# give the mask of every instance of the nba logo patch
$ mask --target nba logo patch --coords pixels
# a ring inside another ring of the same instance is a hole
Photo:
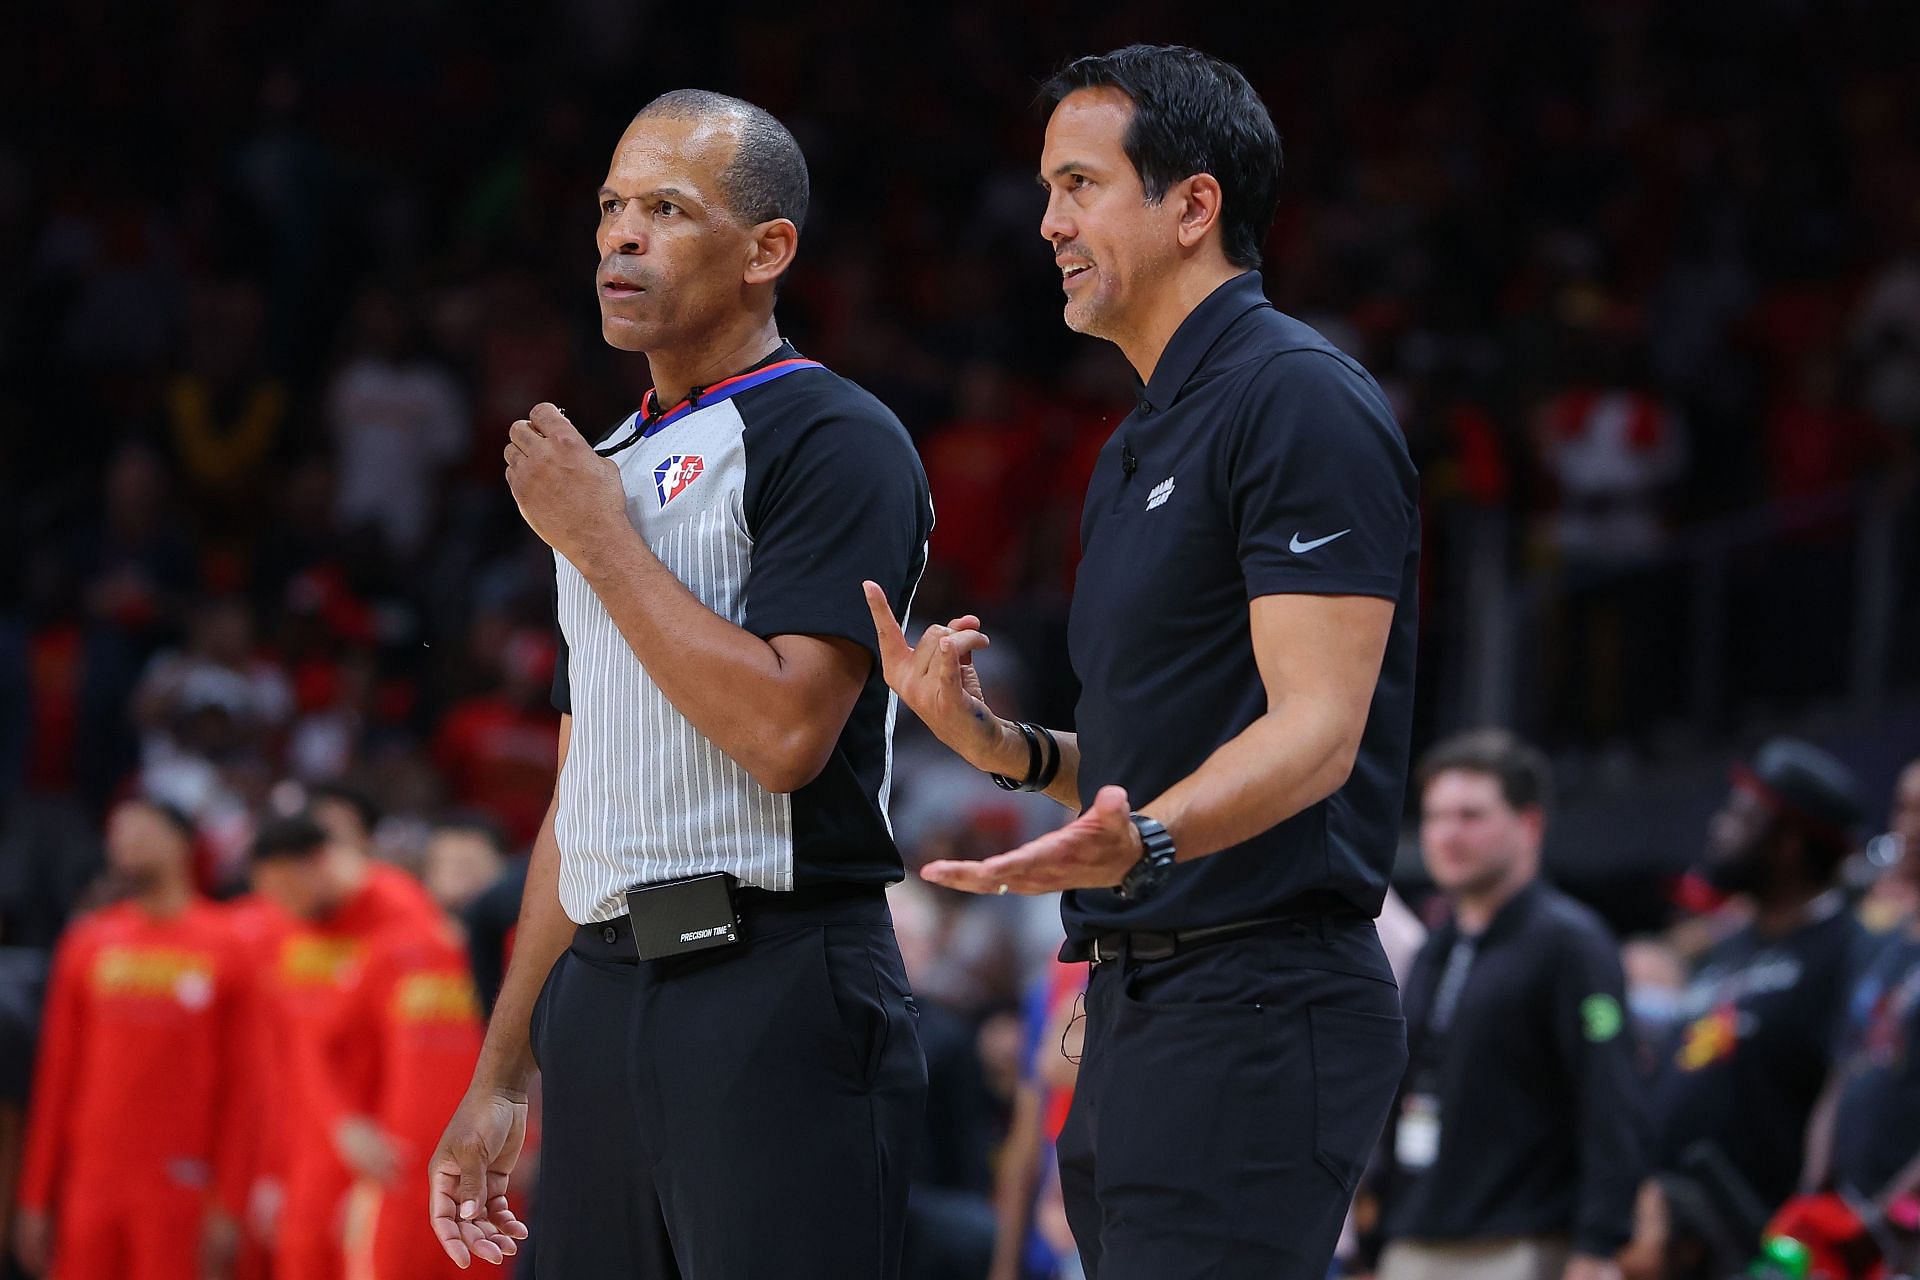
[[[654,478],[659,501],[662,508],[684,491],[704,472],[704,461],[699,455],[673,455],[664,459],[654,470]]]

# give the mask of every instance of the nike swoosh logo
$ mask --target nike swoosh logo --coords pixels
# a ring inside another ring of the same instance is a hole
[[[1308,552],[1333,541],[1349,533],[1352,529],[1348,529],[1314,540],[1305,542],[1301,541],[1299,534],[1293,535],[1288,548],[1296,554]]]

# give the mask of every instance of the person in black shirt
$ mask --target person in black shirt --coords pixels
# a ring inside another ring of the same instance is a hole
[[[1920,915],[1910,915],[1881,946],[1855,986],[1848,1001],[1838,1063],[1812,1135],[1807,1182],[1813,1188],[1829,1185],[1858,1201],[1891,1201],[1920,1187]],[[1896,790],[1892,834],[1901,849],[1899,858],[1885,874],[1908,895],[1920,895],[1920,763],[1917,759],[1901,773]]]
[[[1784,1203],[1801,1178],[1809,1116],[1827,1078],[1843,1013],[1867,939],[1835,885],[1860,813],[1855,780],[1845,766],[1825,751],[1795,739],[1776,739],[1764,745],[1750,766],[1737,769],[1727,801],[1713,821],[1703,872],[1708,881],[1751,907],[1751,921],[1707,952],[1683,994],[1680,1024],[1656,1061],[1654,1100],[1658,1168],[1682,1176],[1705,1176],[1708,1160],[1742,1179],[1767,1213]]]
[[[867,584],[887,680],[941,740],[1006,786],[1044,791],[1080,814],[1063,829],[996,858],[928,864],[924,878],[970,892],[1065,892],[1066,959],[1091,960],[1085,1054],[1058,1152],[1066,1209],[1087,1275],[1102,1280],[1162,1280],[1174,1276],[1323,1280],[1355,1182],[1384,1122],[1406,1058],[1397,990],[1374,928],[1398,837],[1411,725],[1418,525],[1416,473],[1383,392],[1361,366],[1309,327],[1271,307],[1255,268],[1275,206],[1281,147],[1265,108],[1237,69],[1191,49],[1136,46],[1072,63],[1054,78],[1040,177],[1049,197],[1041,228],[1061,269],[1068,326],[1116,342],[1141,378],[1139,401],[1098,457],[1086,501],[1068,644],[1082,690],[1073,734],[1003,720],[989,710],[967,658],[988,642],[976,616],[931,629],[910,649],[881,588]]]
[[[1542,882],[1539,871],[1551,779],[1545,756],[1505,731],[1483,729],[1435,746],[1418,769],[1422,849],[1429,874],[1449,899],[1452,916],[1423,946],[1406,989],[1411,1063],[1385,1147],[1382,1199],[1386,1241],[1379,1280],[1612,1280],[1619,1274],[1611,1255],[1630,1238],[1635,1193],[1643,1171],[1644,1098],[1623,1003],[1625,984],[1615,939],[1596,914]]]

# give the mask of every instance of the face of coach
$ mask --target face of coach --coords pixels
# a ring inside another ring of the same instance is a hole
[[[1064,320],[1072,330],[1113,341],[1145,376],[1183,319],[1223,280],[1260,263],[1262,241],[1276,205],[1280,172],[1278,141],[1246,82],[1226,76],[1200,54],[1190,54],[1173,72],[1191,81],[1182,97],[1205,105],[1246,134],[1216,155],[1204,154],[1207,129],[1174,127],[1169,111],[1143,116],[1127,86],[1101,82],[1071,89],[1058,99],[1047,126],[1039,178],[1049,197],[1040,231],[1053,248],[1065,293]],[[1108,59],[1104,73],[1126,79],[1124,67]]]
[[[773,311],[776,283],[795,257],[800,231],[795,220],[770,215],[774,209],[804,209],[807,202],[805,166],[784,162],[779,150],[792,145],[790,137],[769,135],[753,117],[705,108],[690,93],[665,97],[633,120],[615,148],[599,198],[597,289],[604,341],[619,349],[646,353],[657,362],[666,353],[732,350],[732,334],[743,322],[764,324]]]

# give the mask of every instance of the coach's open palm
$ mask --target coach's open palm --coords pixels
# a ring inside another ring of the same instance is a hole
[[[1000,723],[987,705],[973,660],[974,653],[991,645],[977,616],[967,615],[926,629],[917,648],[909,646],[883,589],[869,580],[862,585],[874,619],[883,675],[888,685],[944,744],[976,766],[985,767],[1000,739]]]
[[[454,1114],[430,1162],[430,1217],[432,1228],[449,1257],[464,1270],[475,1258],[497,1265],[518,1251],[517,1241],[527,1238],[528,1231],[510,1209],[507,1197],[508,1180],[525,1139],[527,1106],[524,1100],[493,1092],[470,1092]]]

